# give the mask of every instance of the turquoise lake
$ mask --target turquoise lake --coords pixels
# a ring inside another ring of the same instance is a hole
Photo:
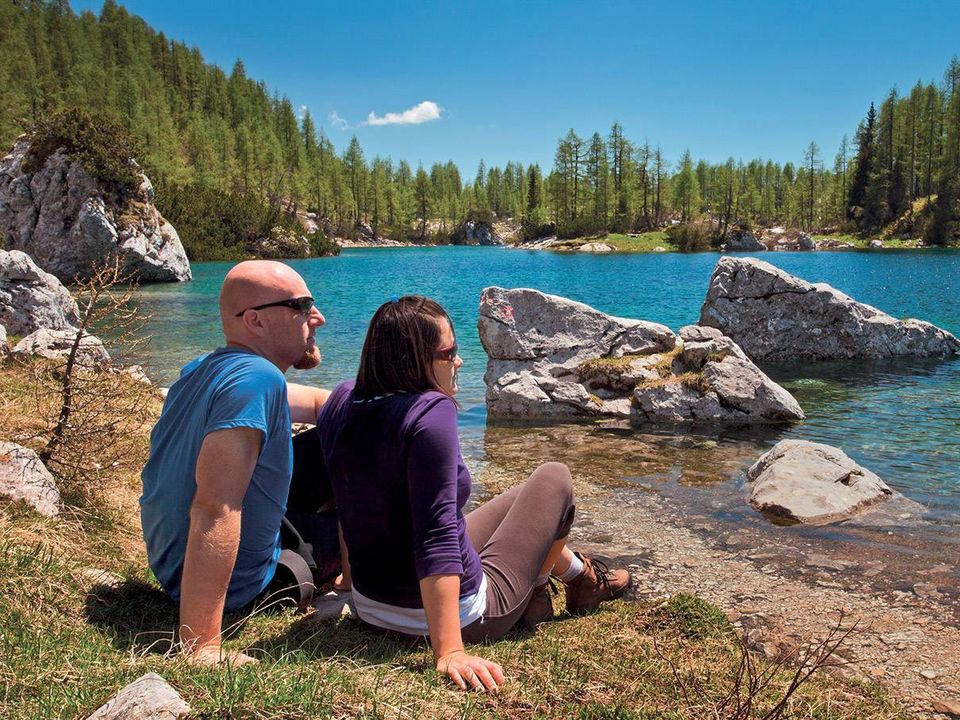
[[[696,322],[717,254],[650,254],[616,255],[568,254],[500,248],[449,247],[345,250],[340,257],[289,262],[305,277],[328,323],[316,333],[324,361],[315,371],[288,373],[290,380],[329,387],[354,375],[367,322],[377,307],[394,295],[421,293],[435,298],[447,308],[453,318],[464,363],[460,376],[461,433],[465,458],[474,466],[485,464],[496,431],[486,429],[483,375],[487,361],[476,331],[480,291],[486,286],[529,287],[584,302],[606,313],[655,321],[675,329]],[[757,455],[783,437],[803,438],[838,446],[905,495],[926,505],[933,522],[956,527],[960,504],[960,358],[946,361],[851,362],[762,368],[795,395],[809,418],[798,426],[774,432],[720,432],[702,441],[696,462],[711,469],[713,481],[735,481]],[[809,281],[827,283],[894,316],[921,318],[960,335],[960,252],[925,250],[895,252],[763,253],[763,259]],[[221,341],[216,296],[229,263],[194,263],[192,283],[145,286],[140,294],[142,306],[154,315],[146,327],[151,336],[143,362],[156,383],[170,385],[186,361],[217,346]],[[663,429],[656,432],[666,444],[684,438],[683,430]],[[628,477],[635,472],[613,463],[607,472]],[[620,434],[618,444],[631,442]]]

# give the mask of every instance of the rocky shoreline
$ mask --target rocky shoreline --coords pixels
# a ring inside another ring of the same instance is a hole
[[[904,519],[897,504],[834,527],[775,526],[746,506],[744,489],[736,479],[742,472],[744,447],[712,460],[702,479],[696,467],[700,452],[695,438],[625,435],[615,429],[600,431],[583,426],[556,425],[533,428],[488,428],[485,441],[489,462],[476,470],[477,501],[508,488],[548,458],[568,462],[574,474],[578,518],[572,534],[577,547],[631,567],[638,599],[655,603],[679,592],[694,593],[724,609],[752,649],[774,658],[822,637],[843,616],[843,627],[858,626],[840,648],[840,664],[831,671],[879,684],[922,717],[946,720],[952,716],[942,711],[960,702],[960,571],[944,558],[956,557],[960,541],[922,518]],[[632,467],[643,475],[624,475]],[[614,458],[607,466],[601,458]]]

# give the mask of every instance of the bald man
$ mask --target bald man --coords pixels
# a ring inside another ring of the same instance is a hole
[[[326,322],[314,304],[303,278],[288,266],[274,261],[247,261],[229,270],[220,292],[220,308],[225,346],[186,365],[169,392],[159,421],[152,432],[150,457],[142,473],[141,519],[151,568],[166,592],[180,604],[179,636],[189,661],[199,664],[215,664],[225,660],[237,666],[253,659],[240,652],[225,653],[221,648],[222,612],[248,607],[272,587],[280,554],[280,529],[287,503],[292,469],[291,422],[313,423],[329,391],[285,382],[287,368],[310,369],[321,362],[314,332]]]

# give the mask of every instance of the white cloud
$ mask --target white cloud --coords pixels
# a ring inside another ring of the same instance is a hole
[[[328,115],[329,123],[335,128],[339,130],[345,130],[350,129],[349,123],[344,119],[340,117],[336,111],[331,111]]]
[[[302,118],[306,113],[308,110],[308,108],[306,104],[299,106],[297,116]]]
[[[367,119],[363,124],[372,126],[400,124],[419,124],[441,119],[442,108],[436,103],[432,101],[423,101],[414,107],[399,113],[389,112],[381,117],[370,111]]]

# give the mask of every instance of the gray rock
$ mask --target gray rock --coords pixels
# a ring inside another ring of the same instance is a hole
[[[878,239],[873,239],[869,241],[869,249],[881,249],[884,247],[882,241]]]
[[[654,323],[611,317],[585,305],[532,290],[485,289],[481,297],[479,333],[489,357],[486,375],[488,416],[492,418],[554,418],[602,416],[631,419],[638,423],[704,422],[726,424],[778,423],[801,419],[804,415],[794,399],[752,364],[734,342],[713,328],[688,326],[682,329],[683,348],[676,351],[677,338],[668,328]]]
[[[190,707],[173,688],[160,675],[150,672],[120,690],[118,694],[92,713],[87,720],[179,720],[188,716],[191,711]]]
[[[765,251],[767,248],[755,235],[748,231],[735,231],[731,233],[726,242],[726,250],[740,252],[758,252]]]
[[[558,417],[598,412],[603,403],[591,399],[588,392],[579,383],[577,369],[587,360],[666,351],[674,347],[677,339],[669,328],[655,323],[612,317],[580,303],[528,289],[508,290],[492,287],[484,289],[481,298],[478,328],[482,344],[489,357],[486,374],[488,415],[492,417]],[[566,385],[577,385],[581,390],[574,391]]]
[[[816,243],[812,236],[806,233],[800,233],[798,240],[798,246],[800,250],[807,251],[816,250]]]
[[[578,249],[579,252],[604,253],[614,252],[615,248],[605,243],[595,242],[583,244]]]
[[[947,356],[960,353],[960,341],[948,332],[920,320],[898,320],[870,306],[857,302],[826,284],[811,284],[758,259],[724,257],[719,261],[714,271],[700,316],[700,324],[716,328],[736,342],[751,359],[773,361],[817,360],[906,356]]]
[[[708,361],[703,367],[703,377],[707,387],[716,395],[722,407],[731,415],[727,422],[741,420],[752,424],[794,422],[804,418],[804,413],[790,393],[774,382],[746,357],[731,354],[718,361]]]
[[[65,330],[50,330],[41,328],[22,339],[13,349],[13,354],[20,357],[39,356],[49,359],[58,360],[67,358],[75,341],[77,331],[73,329]],[[110,363],[111,359],[101,340],[95,336],[85,333],[81,338],[76,359],[77,366],[88,369],[98,368]]]
[[[26,335],[40,328],[48,328],[57,330],[70,328],[79,321],[77,306],[69,292],[57,278],[41,270],[27,254],[16,250],[8,252],[0,248],[0,321],[12,335]]]
[[[27,502],[39,513],[48,517],[56,517],[61,511],[61,497],[53,477],[34,451],[11,442],[0,441],[0,494],[15,500]]]
[[[734,350],[728,355],[709,360],[703,364],[699,375],[690,376],[698,371],[686,365],[679,368],[683,374],[675,374],[658,383],[638,385],[633,394],[636,421],[647,423],[669,423],[694,422],[729,425],[772,424],[794,422],[804,418],[804,413],[794,398],[750,362],[728,338],[720,338]],[[709,355],[715,357],[719,354],[710,348]]]
[[[29,149],[29,140],[23,135],[0,163],[0,234],[6,236],[7,249],[22,250],[31,256],[40,267],[65,281],[88,277],[94,266],[117,252],[123,260],[125,269],[144,282],[186,281],[191,278],[190,266],[176,231],[159,213],[153,203],[153,186],[144,174],[137,194],[119,210],[107,205],[95,179],[61,149],[56,152],[34,173],[25,173],[22,166]]]
[[[472,221],[466,221],[463,225],[463,236],[468,244],[476,244],[484,246],[502,245],[504,241],[502,237],[498,235],[489,223]]]
[[[5,326],[0,323],[0,358],[4,357],[9,354],[10,349],[7,343],[7,334]]]
[[[894,492],[875,474],[859,465],[839,449],[823,444],[800,440],[784,440],[762,456],[747,472],[747,479],[751,482],[749,503],[757,510],[786,522],[819,525],[846,519],[892,497]]]

